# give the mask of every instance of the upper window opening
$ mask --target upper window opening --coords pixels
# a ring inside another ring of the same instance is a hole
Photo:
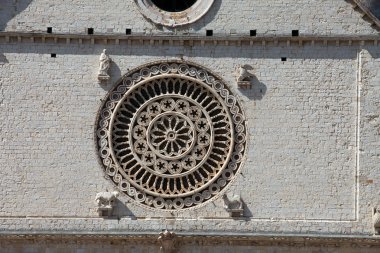
[[[150,21],[157,24],[166,26],[171,28],[190,24],[195,22],[204,16],[210,9],[215,0],[134,0],[140,10],[141,13]]]
[[[189,8],[194,5],[197,1],[198,0],[151,0],[153,4],[157,6],[158,8],[168,12],[180,12],[185,10]]]

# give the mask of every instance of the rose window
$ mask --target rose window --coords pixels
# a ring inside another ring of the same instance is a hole
[[[106,173],[119,188],[124,193],[139,203],[152,208],[167,210],[179,210],[197,206],[217,196],[229,183],[234,177],[239,169],[245,149],[246,133],[244,117],[236,99],[222,82],[210,73],[194,65],[173,62],[145,66],[124,77],[122,81],[109,93],[99,113],[96,136],[101,161]]]

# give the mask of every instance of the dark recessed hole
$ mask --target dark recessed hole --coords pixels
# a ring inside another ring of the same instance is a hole
[[[250,30],[250,36],[256,36],[257,34],[256,30]]]
[[[126,30],[126,35],[130,35],[132,32],[132,30],[128,28]]]
[[[88,28],[87,30],[87,34],[94,34],[94,28]]]
[[[52,53],[51,56],[51,58],[56,58],[56,53]]]
[[[287,61],[287,58],[285,57],[281,57],[281,61],[284,61],[282,62]]]
[[[52,33],[52,27],[47,27],[47,33]]]
[[[206,30],[206,36],[213,36],[213,30]]]
[[[151,0],[154,5],[160,9],[161,9],[168,12],[180,12],[185,10],[189,8],[197,2],[197,0],[181,0],[183,1],[175,0]],[[200,1],[202,0],[198,0]]]
[[[294,37],[299,36],[299,30],[292,30],[292,36],[296,36]]]

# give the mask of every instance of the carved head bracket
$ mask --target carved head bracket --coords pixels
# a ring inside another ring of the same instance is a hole
[[[173,232],[169,232],[167,229],[159,234],[158,241],[160,244],[160,252],[165,253],[174,253],[177,251],[176,248],[176,234]]]

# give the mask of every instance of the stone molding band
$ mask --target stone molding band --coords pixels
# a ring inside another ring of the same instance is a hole
[[[288,235],[264,234],[232,233],[217,234],[209,233],[182,233],[176,233],[176,241],[183,246],[190,245],[213,246],[219,245],[238,246],[265,246],[300,247],[331,247],[335,248],[339,247],[354,248],[380,248],[380,237],[357,235],[347,236],[327,235],[304,235],[292,234]],[[89,233],[81,232],[51,233],[38,231],[31,233],[24,233],[20,232],[8,233],[0,232],[0,245],[4,243],[8,245],[16,244],[35,243],[39,243],[43,244],[54,243],[94,244],[111,245],[157,245],[158,232],[142,233],[101,233],[93,232]]]
[[[155,45],[210,45],[223,45],[227,46],[246,45],[250,46],[259,45],[274,45],[285,44],[288,46],[296,45],[301,46],[306,44],[317,45],[331,45],[335,46],[344,45],[358,45],[362,46],[367,45],[377,45],[380,39],[378,35],[336,35],[332,36],[326,35],[303,35],[296,37],[292,37],[288,35],[273,35],[257,36],[253,37],[241,35],[232,36],[224,35],[216,35],[212,37],[208,37],[199,35],[149,35],[141,34],[129,35],[107,34],[88,35],[84,34],[51,34],[41,33],[19,32],[0,32],[0,43],[27,43],[60,44],[90,44],[113,45],[132,45],[132,43]]]

